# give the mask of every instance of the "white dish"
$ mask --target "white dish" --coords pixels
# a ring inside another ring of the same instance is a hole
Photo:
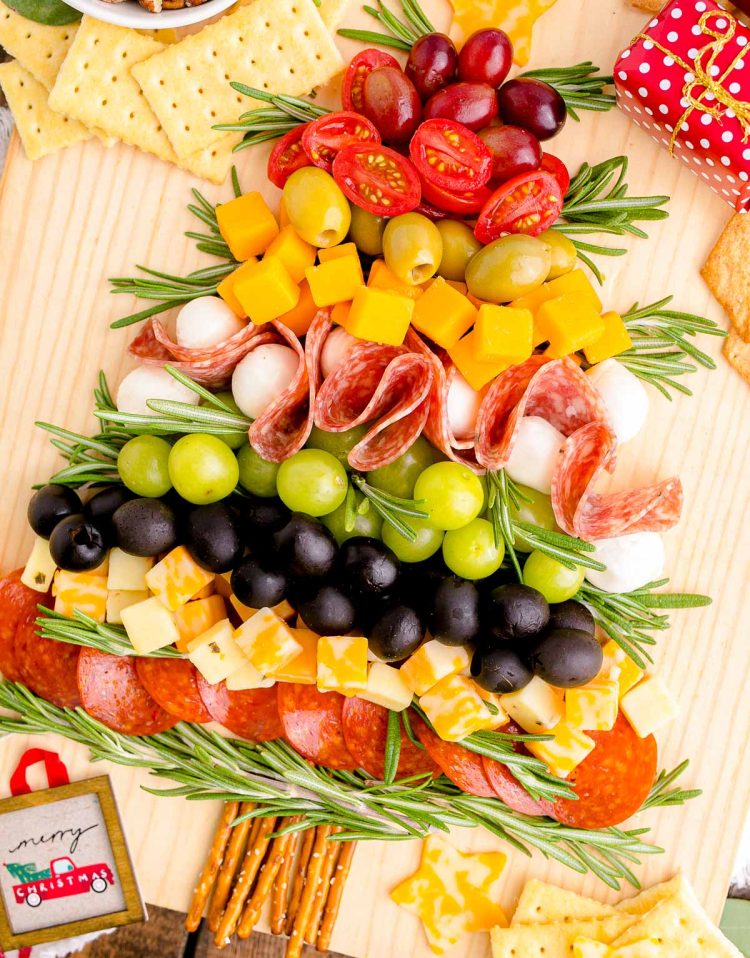
[[[124,0],[114,3],[103,0],[67,0],[70,6],[83,13],[103,21],[131,28],[156,30],[188,26],[208,20],[230,7],[237,0],[209,0],[197,6],[173,10],[166,10],[159,14],[152,13],[140,6],[137,0]]]

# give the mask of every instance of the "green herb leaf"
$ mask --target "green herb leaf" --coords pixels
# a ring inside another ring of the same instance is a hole
[[[399,712],[388,710],[387,732],[384,762],[384,781],[386,785],[392,785],[397,775],[401,749],[401,724]]]
[[[62,26],[76,22],[81,19],[82,13],[59,0],[5,0],[8,6],[26,19],[39,23],[52,26]]]
[[[524,72],[520,76],[542,80],[555,88],[565,101],[568,113],[573,120],[579,121],[578,110],[584,110],[598,112],[609,112],[616,104],[616,98],[613,92],[606,92],[606,88],[613,86],[613,76],[599,74],[599,68],[590,61],[585,61],[569,67],[536,69]]]

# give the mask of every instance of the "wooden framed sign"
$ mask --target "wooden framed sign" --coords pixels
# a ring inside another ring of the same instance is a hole
[[[2,800],[0,804],[0,947],[6,950],[44,943],[145,920],[146,914],[127,847],[109,777],[100,777]]]

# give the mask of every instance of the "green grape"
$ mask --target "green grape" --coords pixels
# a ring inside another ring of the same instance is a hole
[[[520,501],[519,508],[515,508],[511,501],[510,510],[512,519],[550,531],[561,531],[555,519],[550,497],[529,487],[519,484],[517,487],[521,495],[526,498]],[[534,547],[521,533],[515,535],[514,548],[520,552],[531,552]]]
[[[399,498],[408,499],[412,498],[416,482],[421,473],[438,460],[438,452],[424,437],[418,437],[409,449],[390,464],[371,471],[367,475],[367,482],[374,487]]]
[[[228,435],[223,435],[218,437],[232,449],[236,450],[242,447],[247,440],[247,430],[240,430]],[[216,394],[218,399],[224,402],[233,412],[239,416],[244,417],[245,415],[240,409],[233,397],[231,391],[223,391]],[[205,402],[201,404],[213,409],[216,408]]]
[[[442,548],[444,561],[450,570],[462,578],[472,580],[484,579],[496,572],[502,564],[505,550],[504,543],[496,547],[492,524],[485,519],[477,518],[464,527],[446,532]]]
[[[249,492],[260,497],[267,498],[276,497],[276,484],[279,465],[263,459],[246,440],[244,446],[236,453],[239,467],[239,483]]]
[[[484,489],[478,476],[466,467],[458,463],[449,461],[435,463],[427,468],[417,479],[413,492],[413,498],[421,503],[420,508],[427,512],[430,523],[440,530],[455,530],[467,525],[479,515],[482,509],[485,497]]]
[[[365,536],[380,539],[383,526],[382,519],[375,509],[365,500],[363,505],[367,507],[360,506],[364,511],[355,510],[355,521],[352,529],[346,529],[346,498],[334,511],[324,517],[320,520],[332,533],[340,546],[348,539],[358,536]]]
[[[124,485],[138,496],[155,498],[165,495],[172,486],[168,465],[171,449],[170,444],[165,440],[156,436],[144,435],[129,440],[120,450],[117,460],[117,468]]]
[[[335,433],[322,430],[314,425],[306,445],[308,448],[317,449],[327,452],[338,460],[348,471],[349,467],[348,456],[350,452],[361,440],[371,428],[370,424],[364,424],[343,432]]]
[[[567,568],[555,559],[538,551],[533,551],[526,560],[523,570],[523,581],[526,585],[539,591],[549,603],[561,603],[573,598],[578,592],[585,578],[585,569],[577,566],[573,571]]]
[[[384,524],[382,534],[382,540],[397,556],[402,562],[411,563],[423,561],[429,558],[438,551],[443,541],[444,533],[425,521],[411,517],[405,517],[405,521],[416,533],[417,538],[413,543],[403,536],[390,524]]]
[[[302,449],[280,465],[277,477],[277,493],[287,507],[293,511],[302,512],[315,517],[327,515],[339,507],[346,497],[348,482],[346,472],[340,461],[328,452],[316,449]]]
[[[236,487],[239,477],[239,467],[237,459],[231,449],[217,437],[206,434],[189,434],[179,439],[172,448],[168,460],[169,476],[178,494],[187,501],[197,505],[213,503],[229,496]]]

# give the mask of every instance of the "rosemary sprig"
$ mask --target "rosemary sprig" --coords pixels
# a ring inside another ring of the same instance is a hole
[[[584,61],[571,66],[534,69],[520,74],[521,77],[539,79],[554,87],[562,97],[566,104],[568,114],[573,120],[579,121],[578,110],[585,110],[597,112],[608,112],[617,104],[614,93],[606,92],[606,88],[613,85],[613,76],[599,73],[599,67],[589,61]]]
[[[401,727],[400,714],[389,709],[388,713],[386,743],[384,761],[384,773],[383,780],[386,785],[392,785],[396,780],[401,750],[401,736],[400,731]]]
[[[156,658],[183,658],[184,656],[174,647],[168,647],[147,653],[140,652],[134,648],[122,627],[99,623],[81,611],[75,609],[71,618],[39,605],[40,615],[36,621],[41,637],[81,647],[91,648],[111,655]]]
[[[402,19],[397,16],[380,0],[376,0],[376,7],[365,4],[363,8],[386,32],[364,30],[340,29],[337,32],[340,36],[365,43],[391,47],[406,52],[410,51],[415,42],[422,36],[436,31],[416,0],[400,0]]]
[[[416,540],[417,535],[415,529],[405,520],[410,518],[427,519],[429,514],[421,508],[422,500],[410,500],[399,498],[374,487],[367,483],[365,476],[360,474],[351,474],[352,483],[386,522],[394,528],[405,538],[412,542]]]
[[[683,805],[688,801],[698,797],[702,794],[702,789],[693,789],[671,788],[675,781],[685,772],[689,765],[689,760],[685,760],[671,771],[661,770],[648,797],[641,808],[641,812],[658,807],[670,807]]]
[[[255,108],[240,115],[236,123],[215,125],[215,129],[223,131],[240,132],[244,134],[243,140],[234,148],[235,152],[282,136],[301,125],[333,111],[315,104],[306,99],[284,95],[277,95],[233,81],[230,85],[237,92],[254,100],[264,102],[268,106]]]

